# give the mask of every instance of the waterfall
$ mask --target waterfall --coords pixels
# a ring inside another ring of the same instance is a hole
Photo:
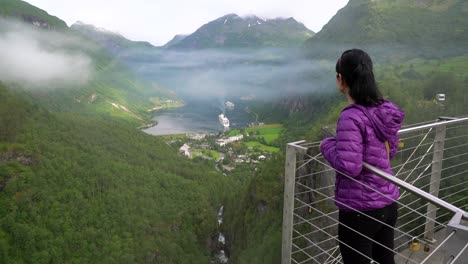
[[[214,263],[220,264],[224,264],[228,263],[229,259],[226,254],[225,252],[226,246],[226,239],[224,235],[220,231],[221,224],[223,223],[224,207],[225,206],[221,206],[218,210],[217,217],[218,227],[217,234],[216,247],[216,251],[214,257]]]

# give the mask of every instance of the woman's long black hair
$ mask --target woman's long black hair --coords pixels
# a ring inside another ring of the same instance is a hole
[[[352,99],[354,99],[355,103],[366,106],[375,106],[380,105],[383,101],[382,96],[377,86],[373,72],[373,64],[369,55],[361,49],[352,49],[344,52],[336,64],[336,72],[340,74],[349,88],[349,93]]]

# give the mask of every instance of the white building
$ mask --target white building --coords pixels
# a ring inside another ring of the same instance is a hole
[[[186,144],[185,144],[179,149],[179,153],[187,157],[191,156],[190,155],[190,151],[189,153],[190,146],[189,146]]]
[[[241,134],[238,135],[229,137],[230,138],[226,138],[217,140],[217,144],[219,144],[221,146],[225,146],[227,144],[243,139],[244,136]]]
[[[206,136],[206,134],[200,133],[187,133],[186,136],[187,137],[194,140],[201,140],[205,138]]]
[[[239,140],[243,139],[244,135],[243,137],[243,134],[239,134],[239,135],[229,137],[230,142],[238,141]]]
[[[445,94],[436,94],[436,99],[438,102],[442,102],[445,101],[446,97],[445,98]]]

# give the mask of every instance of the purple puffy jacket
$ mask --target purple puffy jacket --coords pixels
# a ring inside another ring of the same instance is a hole
[[[352,104],[344,108],[339,118],[335,137],[326,138],[321,145],[321,152],[332,167],[342,173],[337,173],[336,178],[335,202],[339,209],[345,211],[358,210],[362,211],[382,208],[394,202],[381,194],[383,194],[395,200],[399,197],[398,187],[364,169],[361,163],[365,162],[393,175],[384,141],[389,141],[391,159],[395,155],[398,147],[398,131],[401,127],[404,116],[404,112],[400,110],[390,101],[385,100],[381,105],[366,107],[356,104]]]

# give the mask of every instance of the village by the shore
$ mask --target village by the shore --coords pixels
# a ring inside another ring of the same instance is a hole
[[[168,144],[176,148],[180,155],[184,156],[190,159],[202,159],[215,161],[216,169],[226,175],[230,174],[239,164],[251,164],[255,168],[257,164],[271,158],[274,153],[280,151],[276,143],[279,136],[279,132],[283,129],[281,125],[264,125],[249,127],[245,129],[216,133],[191,133],[176,135],[163,136]]]

